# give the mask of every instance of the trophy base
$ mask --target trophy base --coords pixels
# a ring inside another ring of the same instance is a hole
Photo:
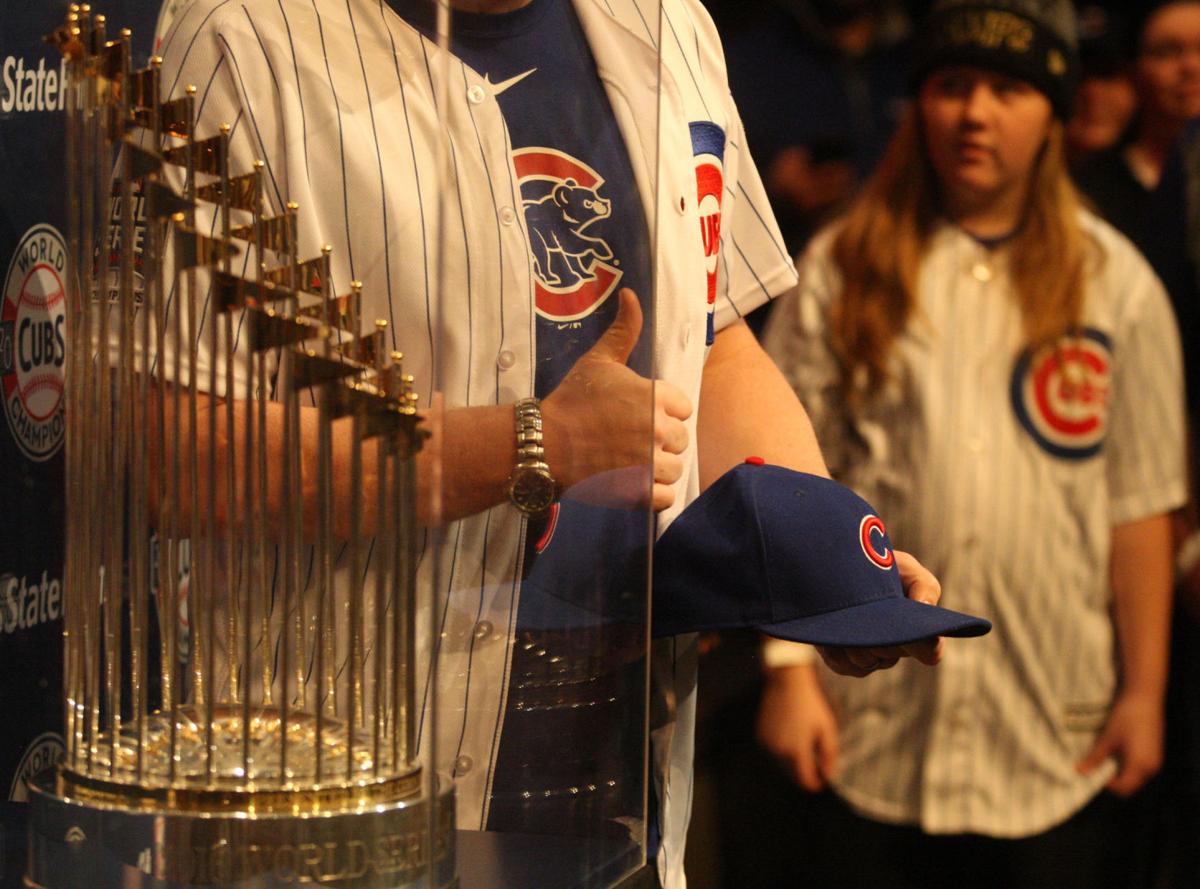
[[[144,889],[282,889],[304,884],[346,889],[453,889],[458,885],[455,873],[455,826],[453,785],[447,779],[434,801],[423,795],[348,812],[305,815],[147,811],[84,803],[56,794],[56,771],[49,770],[29,781],[29,862],[24,884],[31,889],[93,889],[98,886]]]

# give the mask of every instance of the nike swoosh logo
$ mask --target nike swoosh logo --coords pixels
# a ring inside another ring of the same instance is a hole
[[[529,76],[536,72],[535,68],[501,82],[493,84],[489,79],[489,75],[485,75],[484,80],[491,89],[493,96],[497,96]]]

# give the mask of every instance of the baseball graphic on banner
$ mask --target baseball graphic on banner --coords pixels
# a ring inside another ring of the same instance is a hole
[[[29,778],[42,772],[60,762],[65,751],[65,745],[62,737],[56,732],[46,732],[36,737],[29,745],[22,757],[13,778],[9,791],[8,799],[17,802],[28,802],[27,782]]]
[[[45,461],[58,452],[64,437],[63,405],[65,348],[64,333],[65,314],[66,248],[61,234],[49,224],[38,224],[29,229],[22,237],[11,259],[5,279],[0,317],[0,381],[3,385],[5,414],[12,437],[26,457],[37,462]]]

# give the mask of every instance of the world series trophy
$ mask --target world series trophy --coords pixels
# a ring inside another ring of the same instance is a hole
[[[228,126],[205,138],[194,132],[196,89],[164,102],[158,61],[131,71],[130,34],[108,37],[104,18],[81,4],[50,39],[62,49],[69,69],[67,116],[70,276],[66,315],[67,529],[64,636],[65,758],[30,784],[30,856],[26,884],[32,887],[272,887],[299,884],[430,889],[455,885],[453,794],[417,741],[423,703],[418,694],[424,591],[419,588],[415,460],[425,438],[412,381],[385,343],[386,321],[362,331],[360,285],[340,295],[330,281],[330,247],[311,259],[298,255],[297,206],[267,216],[263,168],[230,170]]]

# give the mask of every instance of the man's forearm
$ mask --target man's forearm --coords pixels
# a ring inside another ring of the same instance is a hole
[[[450,521],[485,510],[504,501],[515,454],[512,405],[455,408],[442,413],[438,421],[422,424],[433,433],[417,455],[417,504],[419,522]],[[179,396],[179,478],[173,478],[175,396],[167,396],[166,439],[160,452],[150,454],[156,478],[161,474],[167,499],[179,491],[180,533],[187,533],[191,485],[190,448],[195,447],[198,490],[207,492],[213,482],[216,527],[249,521],[246,509],[246,487],[257,497],[264,489],[257,475],[258,457],[251,461],[253,477],[247,486],[245,445],[247,421],[253,426],[256,440],[262,433],[257,403],[248,411],[246,401],[234,402],[232,435],[225,405],[202,394],[198,399],[196,430],[191,429],[187,392]],[[265,403],[266,497],[262,517],[270,533],[277,534],[284,505],[303,514],[305,538],[313,538],[318,495],[319,409],[306,405],[299,410],[299,478],[292,490],[301,502],[290,502],[284,492],[285,410],[282,402]],[[354,431],[350,417],[334,421],[331,428],[334,534],[339,537],[348,534],[355,483],[360,488],[359,519],[362,532],[372,534],[377,525],[379,437],[363,441],[359,479],[352,479]],[[216,411],[215,479],[210,481],[208,411]],[[235,503],[230,509],[227,483],[229,460],[233,461]],[[200,511],[207,511],[207,497],[199,498]],[[435,504],[433,492],[440,489],[441,501]]]
[[[806,412],[780,371],[758,343],[744,322],[738,322],[717,333],[703,372],[698,419],[698,439],[701,487],[706,488],[722,474],[751,455],[761,457],[768,463],[828,477],[828,471]]]

